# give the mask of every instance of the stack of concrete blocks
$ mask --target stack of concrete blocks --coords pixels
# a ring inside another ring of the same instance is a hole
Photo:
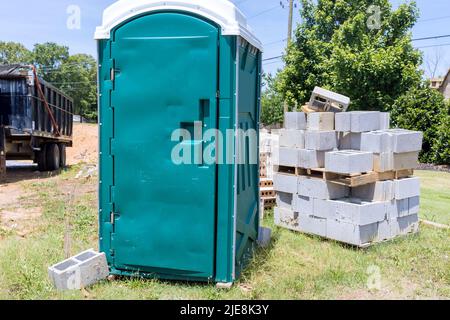
[[[279,135],[274,133],[270,133],[266,130],[261,130],[260,135],[260,166],[261,164],[260,172],[260,177],[265,178],[272,180],[274,171],[274,153],[278,149],[278,145]]]
[[[418,219],[420,186],[418,177],[376,182],[352,188],[323,179],[279,173],[274,176],[274,186],[277,193],[277,206],[275,210],[275,224],[296,231],[320,236],[361,247],[418,231]],[[380,172],[416,168],[419,149],[422,143],[422,133],[398,129],[389,130],[389,114],[377,112],[353,112],[337,113],[332,118],[325,113],[286,115],[286,125],[302,122],[303,126],[292,129],[285,128],[280,137],[279,165],[307,168],[325,168],[325,171],[347,175],[355,175],[375,170]]]

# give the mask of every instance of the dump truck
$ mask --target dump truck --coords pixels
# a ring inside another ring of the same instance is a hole
[[[38,165],[39,171],[53,171],[66,166],[66,148],[72,146],[73,123],[73,114],[74,100],[64,93],[38,76],[36,69],[33,65],[14,64],[16,65],[0,65],[0,176],[6,172],[6,160],[31,160]]]

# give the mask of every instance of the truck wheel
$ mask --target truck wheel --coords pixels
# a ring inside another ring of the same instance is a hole
[[[37,158],[38,170],[42,172],[45,171],[47,171],[47,163],[46,159],[47,155],[47,146],[46,144],[42,144],[40,148],[41,150],[37,152]]]
[[[52,171],[58,170],[60,166],[60,153],[58,145],[54,143],[52,143],[47,146],[46,157],[47,166],[47,170]]]
[[[59,144],[60,162],[60,168],[65,168],[66,166],[66,145],[64,144]]]

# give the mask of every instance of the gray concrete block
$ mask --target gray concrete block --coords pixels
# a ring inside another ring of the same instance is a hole
[[[326,237],[327,233],[327,220],[325,219],[305,214],[300,213],[298,217],[298,230],[301,232],[319,236]]]
[[[105,254],[96,252],[92,248],[77,255],[52,266],[48,270],[49,277],[57,290],[77,290],[91,285],[99,281],[107,278],[109,274],[109,269],[107,263]]]
[[[390,129],[390,113],[388,112],[380,112],[380,130],[385,130]]]
[[[386,131],[377,130],[379,131],[366,132],[362,133],[361,138],[361,151],[369,151],[375,153],[384,153],[393,152],[393,136]]]
[[[272,230],[269,228],[264,227],[260,227],[259,230],[257,242],[258,246],[265,248],[269,246],[271,239]]]
[[[320,218],[329,219],[335,219],[335,207],[333,207],[333,203],[329,200],[319,199],[315,198],[312,202],[312,208],[313,210],[312,215],[313,215]]]
[[[341,111],[346,111],[350,103],[350,98],[345,96],[325,89],[320,87],[315,87],[311,96],[309,103],[309,107],[315,110],[332,111],[340,112]]]
[[[351,113],[349,112],[343,112],[341,113],[336,113],[335,116],[335,130],[339,132],[350,132],[351,130]]]
[[[404,153],[418,151],[422,151],[423,133],[418,131],[413,131],[402,129],[392,129],[384,131],[393,136],[393,153]]]
[[[325,167],[326,171],[344,174],[351,174],[356,173],[369,172],[373,170],[373,155],[371,152],[367,152],[352,150],[344,150],[340,151],[328,152],[325,155]]]
[[[413,233],[417,233],[419,230],[419,220],[418,215],[409,215],[407,216],[398,218],[394,224],[393,222],[393,233],[399,235],[405,235]]]
[[[325,163],[325,151],[320,151],[304,149],[300,149],[299,152],[299,167],[304,168],[310,169],[315,168],[323,168]]]
[[[303,130],[283,129],[281,129],[279,133],[279,146],[281,147],[296,148],[303,149],[305,146],[305,135]]]
[[[421,197],[418,196],[414,197],[408,198],[408,211],[409,215],[417,215],[419,214],[420,206],[420,198]]]
[[[327,219],[327,237],[334,240],[357,246],[361,246],[372,242],[377,240],[378,235],[378,223],[374,223],[369,225],[359,226],[331,219]]]
[[[407,178],[396,180],[394,181],[395,197],[395,198],[399,200],[413,197],[420,196],[420,179],[416,177],[411,177],[413,178]]]
[[[278,192],[283,192],[287,193],[296,194],[297,192],[298,187],[299,179],[297,176],[279,173],[275,173],[277,174],[274,174],[274,190]]]
[[[278,148],[278,154],[277,161],[276,165],[283,166],[298,167],[299,165],[299,149],[283,147],[279,147],[281,148]]]
[[[394,171],[408,169],[414,169],[418,167],[419,151],[415,152],[401,153],[385,152],[387,153],[374,154],[374,171],[379,172]]]
[[[357,198],[367,201],[389,201],[393,200],[395,196],[394,187],[394,183],[391,179],[387,181],[376,181],[378,182],[351,188],[351,196]]]
[[[351,112],[337,113],[335,117],[335,130],[341,132],[365,132],[372,131],[380,129],[380,112],[368,111],[355,111]]]
[[[334,129],[335,113],[333,112],[312,112],[307,114],[307,130],[324,131],[333,131]]]
[[[337,133],[334,131],[305,131],[305,149],[324,151],[332,150],[337,147]]]
[[[278,207],[284,208],[292,210],[293,208],[293,199],[294,195],[291,193],[289,193],[277,191],[276,194],[276,203]]]
[[[393,239],[397,234],[393,234],[393,224],[397,223],[396,219],[392,220],[385,220],[381,222],[379,222],[378,227],[377,241],[383,241]]]
[[[322,179],[310,178],[303,178],[298,180],[298,194],[302,196],[321,199],[336,199],[343,198],[348,196],[350,192],[348,187],[338,184],[332,183]]]
[[[340,132],[338,135],[338,146],[339,150],[361,150],[361,139],[362,133],[344,132]]]
[[[295,212],[291,210],[284,208],[275,207],[274,210],[274,221],[276,225],[287,228],[293,230],[297,230],[298,232],[298,213]]]
[[[285,112],[285,117],[284,128],[287,129],[302,130],[306,130],[306,125],[307,125],[306,121],[306,117],[305,113],[301,112],[287,112],[286,114]]]
[[[356,225],[366,225],[382,221],[386,219],[387,211],[386,202],[368,202],[355,198],[344,198],[346,199],[334,200],[329,200],[327,201],[330,205],[331,214],[334,214],[334,219],[342,222],[350,223]]]
[[[313,206],[314,199],[312,198],[299,195],[294,195],[293,208],[294,211],[297,212],[310,215],[313,215],[314,211]]]

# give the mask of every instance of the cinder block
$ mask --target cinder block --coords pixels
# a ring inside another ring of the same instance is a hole
[[[386,130],[390,129],[390,113],[388,112],[380,112],[380,130]]]
[[[337,147],[337,133],[334,131],[305,131],[305,148],[312,150],[325,151],[332,150]]]
[[[378,182],[351,188],[351,196],[357,198],[367,201],[389,201],[393,200],[395,196],[394,187],[394,182],[390,180],[386,181],[376,181]]]
[[[386,153],[393,152],[393,136],[386,131],[377,130],[379,131],[366,132],[362,133],[361,138],[361,151],[369,151],[375,153]]]
[[[417,215],[419,214],[420,206],[420,198],[421,197],[418,196],[414,197],[408,198],[408,211],[409,215]]]
[[[305,140],[304,131],[302,130],[282,129],[280,130],[279,143],[280,147],[296,148],[303,149],[305,146]]]
[[[276,164],[282,166],[298,167],[299,165],[299,149],[283,147],[278,148],[278,160]]]
[[[304,168],[310,169],[313,168],[323,168],[325,163],[325,151],[320,151],[304,149],[300,149],[299,152],[299,167]]]
[[[288,228],[293,230],[297,230],[298,226],[298,213],[294,212],[291,210],[284,208],[275,207],[274,210],[274,220],[276,225]]]
[[[387,211],[386,202],[368,202],[355,198],[344,198],[346,199],[334,200],[330,200],[326,201],[330,204],[331,213],[334,214],[334,219],[343,222],[350,223],[356,225],[367,225],[385,220],[386,219]]]
[[[391,200],[387,208],[387,219],[392,220],[409,215],[409,203],[408,199],[402,199],[400,200]]]
[[[313,207],[314,199],[312,198],[299,195],[294,195],[293,208],[294,211],[300,213],[309,215],[313,215],[314,211]]]
[[[373,170],[373,155],[371,152],[367,152],[351,150],[344,150],[340,151],[328,152],[325,155],[325,167],[326,171],[345,174],[349,174],[365,172],[369,172]]]
[[[413,131],[402,129],[391,129],[385,131],[390,134],[393,138],[393,153],[404,153],[417,151],[421,151],[422,149],[423,133],[418,131]]]
[[[300,213],[298,217],[298,230],[305,233],[326,237],[327,233],[327,220],[322,218],[316,217],[306,214],[304,214]]]
[[[374,171],[379,172],[394,171],[408,169],[414,169],[418,167],[419,152],[397,153],[388,152],[386,153],[374,154]]]
[[[306,130],[307,123],[306,121],[306,117],[305,113],[301,112],[287,112],[286,114],[285,112],[285,117],[284,128],[287,129],[302,130]]]
[[[312,203],[312,207],[313,211],[312,215],[313,215],[320,218],[329,219],[335,219],[335,209],[333,206],[332,202],[330,202],[330,200],[319,199],[315,198]]]
[[[380,241],[389,240],[395,237],[396,235],[397,234],[393,234],[393,228],[392,224],[393,224],[397,223],[396,219],[392,220],[385,220],[381,222],[379,222],[378,227],[377,241]]]
[[[257,242],[258,245],[263,248],[267,247],[270,244],[272,231],[270,228],[262,227],[260,227],[259,230]]]
[[[274,175],[274,190],[278,192],[283,192],[288,193],[295,194],[297,193],[299,177],[292,175],[277,173],[275,174]]]
[[[276,194],[276,203],[278,207],[292,210],[293,208],[293,199],[294,195],[291,193],[289,193],[277,191]]]
[[[361,150],[361,133],[345,132],[340,132],[338,135],[338,139],[339,149],[342,150]]]
[[[298,194],[302,196],[321,199],[337,199],[341,198],[348,197],[350,191],[348,187],[338,184],[332,183],[322,179],[310,178],[303,178],[298,180]]]
[[[358,226],[348,223],[342,222],[335,220],[331,219],[327,219],[327,237],[334,240],[350,244],[357,246],[361,246],[372,242],[377,240],[378,234],[378,223],[374,223],[369,225],[362,226]]]
[[[351,130],[351,113],[349,112],[343,112],[341,113],[336,113],[335,116],[335,130],[339,132],[350,132]]]
[[[406,235],[412,233],[417,233],[419,230],[419,220],[418,215],[409,215],[407,216],[398,218],[393,224],[393,234],[400,235]]]
[[[416,177],[411,177],[413,178],[407,178],[396,180],[394,182],[395,194],[395,198],[399,200],[413,197],[420,196],[420,179]]]
[[[355,111],[351,112],[337,113],[335,117],[335,130],[341,132],[365,132],[372,131],[380,129],[380,112],[372,111]]]
[[[307,114],[307,130],[326,131],[333,131],[334,129],[335,113],[333,112],[312,112]]]
[[[49,267],[48,272],[50,278],[57,290],[77,290],[91,285],[99,281],[107,278],[109,274],[109,269],[107,263],[105,254],[96,252],[92,249],[89,249],[75,256]]]

